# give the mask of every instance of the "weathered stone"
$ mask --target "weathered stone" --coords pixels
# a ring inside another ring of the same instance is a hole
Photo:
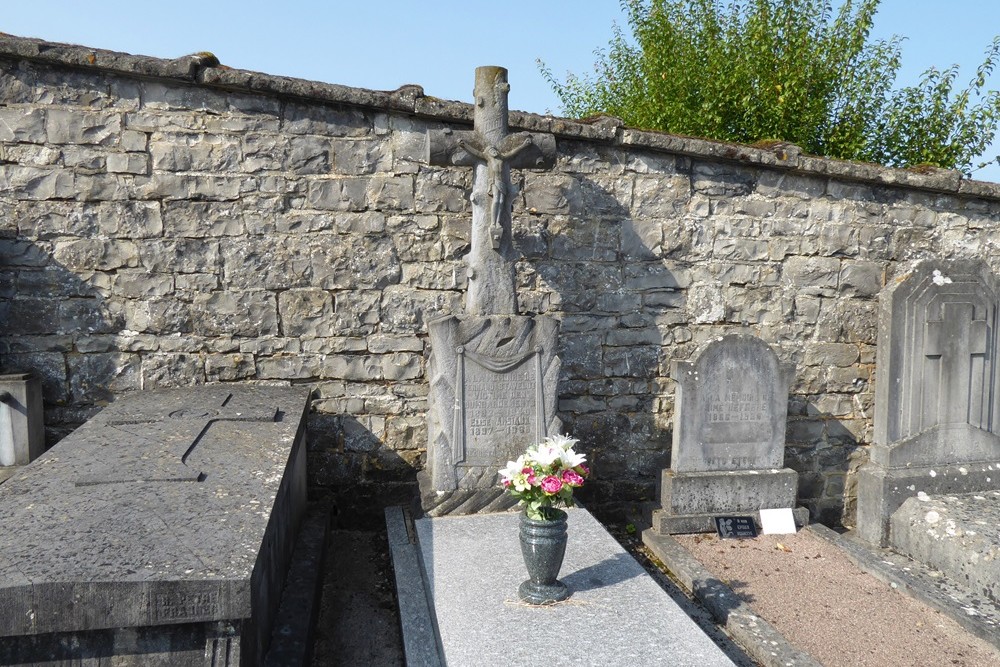
[[[880,313],[874,439],[869,461],[858,472],[858,534],[867,541],[882,545],[895,539],[890,532],[890,518],[907,498],[919,494],[984,492],[996,487],[983,479],[995,465],[1000,465],[1000,438],[994,416],[1000,396],[993,378],[998,336],[993,323],[1000,300],[996,276],[979,260],[926,260],[908,276],[894,284],[883,297]],[[959,466],[979,471],[970,475],[941,474]]]
[[[227,291],[195,295],[193,319],[196,332],[206,335],[225,335],[252,337],[278,335],[277,308],[273,294],[263,291]]]

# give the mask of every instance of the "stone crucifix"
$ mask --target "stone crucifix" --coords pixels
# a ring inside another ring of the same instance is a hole
[[[431,130],[427,137],[427,163],[436,166],[474,166],[472,201],[471,249],[466,259],[469,282],[466,297],[466,315],[518,314],[515,284],[515,256],[511,231],[511,210],[516,191],[510,180],[510,168],[551,168],[556,160],[555,138],[550,134],[522,132],[511,134],[508,127],[508,93],[507,70],[496,65],[476,68],[474,96],[474,131]]]

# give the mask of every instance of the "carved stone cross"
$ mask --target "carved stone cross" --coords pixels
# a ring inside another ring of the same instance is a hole
[[[427,164],[438,166],[473,166],[475,170],[471,200],[472,206],[471,249],[467,258],[469,283],[466,298],[466,315],[517,314],[515,283],[515,256],[511,233],[511,208],[516,192],[510,181],[510,168],[552,168],[556,154],[554,137],[549,134],[521,132],[510,134],[508,126],[508,95],[507,69],[487,65],[476,69],[473,131],[429,131],[427,139]]]
[[[939,399],[937,424],[971,423],[974,415],[978,426],[978,416],[981,412],[983,391],[981,387],[975,387],[973,381],[973,366],[977,357],[981,359],[987,353],[988,325],[986,321],[974,319],[974,305],[970,303],[944,303],[942,311],[942,320],[926,322],[925,355],[930,358],[940,358]]]

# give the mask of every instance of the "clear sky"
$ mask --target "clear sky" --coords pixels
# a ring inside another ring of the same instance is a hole
[[[538,70],[536,59],[542,59],[560,79],[568,71],[584,74],[592,70],[595,50],[606,46],[612,34],[612,23],[625,24],[618,0],[288,0],[281,2],[214,0],[158,2],[154,0],[4,0],[0,17],[0,32],[170,59],[198,51],[213,51],[223,63],[232,67],[385,91],[410,83],[422,85],[428,95],[471,102],[475,66],[500,65],[509,69],[511,108],[540,113],[560,113],[559,101]],[[1000,30],[1000,0],[883,0],[876,22],[874,37],[905,36],[900,84],[914,84],[926,67],[961,64],[960,84],[972,77],[988,44]],[[1000,165],[978,171],[975,177],[1000,182]],[[990,85],[1000,90],[999,72]],[[999,144],[988,155],[1000,152]]]

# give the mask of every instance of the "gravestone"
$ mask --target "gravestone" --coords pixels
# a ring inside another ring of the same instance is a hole
[[[735,334],[722,337],[708,344],[693,362],[675,361],[671,367],[676,389],[671,467],[662,471],[659,484],[660,509],[652,512],[653,528],[662,534],[716,531],[714,517],[775,508],[794,508],[797,495],[797,472],[783,467],[788,394],[793,368],[780,362],[770,346],[752,335]],[[807,520],[806,509],[796,508],[796,521],[801,524]]]
[[[127,394],[0,486],[0,664],[40,663],[142,665],[262,665],[305,501],[305,419],[309,391],[297,388],[213,386]]]
[[[0,372],[0,483],[8,478],[21,466],[26,465],[44,452],[44,427],[42,407],[42,392],[40,378],[27,373],[13,372]]]
[[[1000,487],[1000,436],[998,432],[1000,368],[996,367],[997,339],[997,309],[1000,302],[997,279],[981,260],[938,260],[921,262],[912,273],[888,289],[881,298],[876,383],[875,426],[869,461],[858,470],[857,534],[866,541],[883,546],[891,543],[890,518],[907,498],[921,494],[954,494],[986,492]]]
[[[555,160],[555,141],[551,135],[508,131],[507,72],[501,67],[481,67],[476,69],[474,131],[430,131],[427,138],[427,162],[432,165],[473,166],[471,249],[466,259],[468,280],[464,313],[442,316],[428,324],[431,347],[429,363],[428,465],[419,476],[423,511],[432,516],[507,509],[515,502],[497,486],[497,471],[533,443],[558,431],[560,424],[556,414],[556,387],[560,364],[556,351],[558,323],[550,317],[519,315],[515,285],[515,253],[511,230],[511,203],[516,192],[510,181],[510,168],[550,168]]]

